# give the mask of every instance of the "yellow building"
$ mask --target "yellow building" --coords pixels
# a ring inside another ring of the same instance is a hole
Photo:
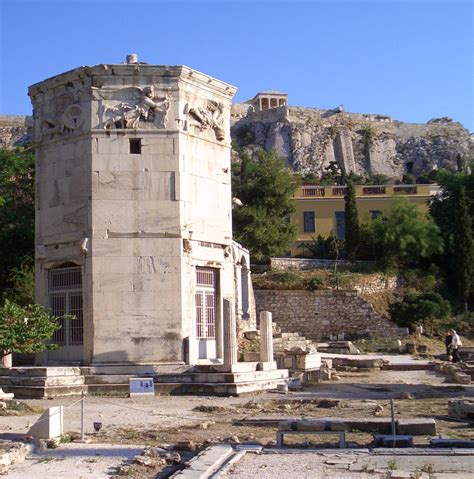
[[[291,250],[291,257],[308,255],[302,244],[320,236],[327,237],[332,234],[339,238],[343,239],[345,235],[345,225],[344,202],[345,186],[321,186],[305,182],[294,195],[296,210],[291,216],[290,221],[298,226],[298,233],[297,240]],[[429,200],[439,192],[439,185],[355,185],[356,201],[359,219],[369,214],[372,218],[390,213],[395,198],[403,197],[418,205],[422,211],[427,211]]]

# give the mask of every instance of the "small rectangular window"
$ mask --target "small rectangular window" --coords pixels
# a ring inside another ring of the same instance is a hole
[[[336,230],[336,238],[339,239],[345,239],[345,212],[343,211],[341,212],[336,212],[335,214]]]
[[[375,220],[381,216],[382,216],[382,211],[378,210],[370,210],[370,216],[372,220]]]
[[[314,211],[309,211],[307,212],[303,212],[303,216],[304,230],[305,233],[314,233],[315,231],[315,215]]]
[[[141,154],[141,147],[142,147],[140,138],[133,138],[129,140],[130,142],[130,154]]]

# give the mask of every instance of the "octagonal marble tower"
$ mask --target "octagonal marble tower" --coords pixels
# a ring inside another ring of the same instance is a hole
[[[242,304],[248,305],[248,299],[238,298],[238,291],[249,290],[245,282],[235,278],[236,265],[247,274],[248,253],[232,242],[231,212],[230,137],[229,128],[230,106],[236,88],[185,66],[159,66],[139,63],[132,54],[125,63],[78,68],[30,86],[29,92],[34,108],[34,138],[36,154],[36,300],[51,307],[55,313],[74,313],[78,319],[65,323],[52,339],[62,347],[48,353],[42,362],[95,364],[106,363],[196,363],[222,358],[223,298],[230,298],[241,312]]]

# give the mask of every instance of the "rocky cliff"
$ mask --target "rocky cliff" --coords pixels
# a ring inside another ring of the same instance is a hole
[[[462,125],[446,118],[432,120],[426,124],[413,124],[396,121],[387,116],[349,113],[340,108],[330,110],[285,106],[256,112],[247,104],[237,104],[232,107],[231,130],[233,140],[248,150],[259,147],[269,150],[274,149],[287,158],[288,164],[299,173],[320,175],[331,162],[335,161],[343,171],[366,175],[371,174],[382,174],[399,179],[404,173],[412,173],[417,176],[441,168],[456,171],[463,168],[474,159],[474,138]],[[0,116],[0,148],[11,148],[24,145],[31,140],[32,124],[31,116]]]
[[[234,105],[232,113],[232,137],[241,146],[248,149],[259,147],[269,150],[274,149],[286,158],[290,166],[300,173],[320,175],[331,162],[335,161],[343,171],[364,175],[373,174],[382,174],[398,179],[406,173],[411,173],[417,176],[441,168],[456,171],[465,167],[474,157],[474,139],[462,125],[447,118],[434,119],[425,124],[413,124],[396,121],[386,115],[357,114],[345,112],[342,107],[332,110],[285,106],[259,111],[244,103]]]
[[[23,146],[31,141],[32,129],[32,118],[28,116],[4,115],[0,115],[0,149],[9,149],[18,146]]]

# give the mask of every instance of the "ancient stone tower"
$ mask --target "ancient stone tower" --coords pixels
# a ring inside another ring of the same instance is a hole
[[[37,301],[50,306],[57,313],[74,313],[79,319],[65,323],[53,340],[63,347],[49,353],[44,362],[123,363],[159,363],[186,362],[191,364],[222,357],[223,298],[232,298],[238,314],[245,316],[249,302],[238,295],[247,289],[248,254],[232,242],[229,113],[235,87],[184,66],[161,66],[138,63],[135,55],[129,55],[126,63],[77,68],[31,86],[29,92],[34,108],[34,139],[37,158],[36,173],[36,263]]]

